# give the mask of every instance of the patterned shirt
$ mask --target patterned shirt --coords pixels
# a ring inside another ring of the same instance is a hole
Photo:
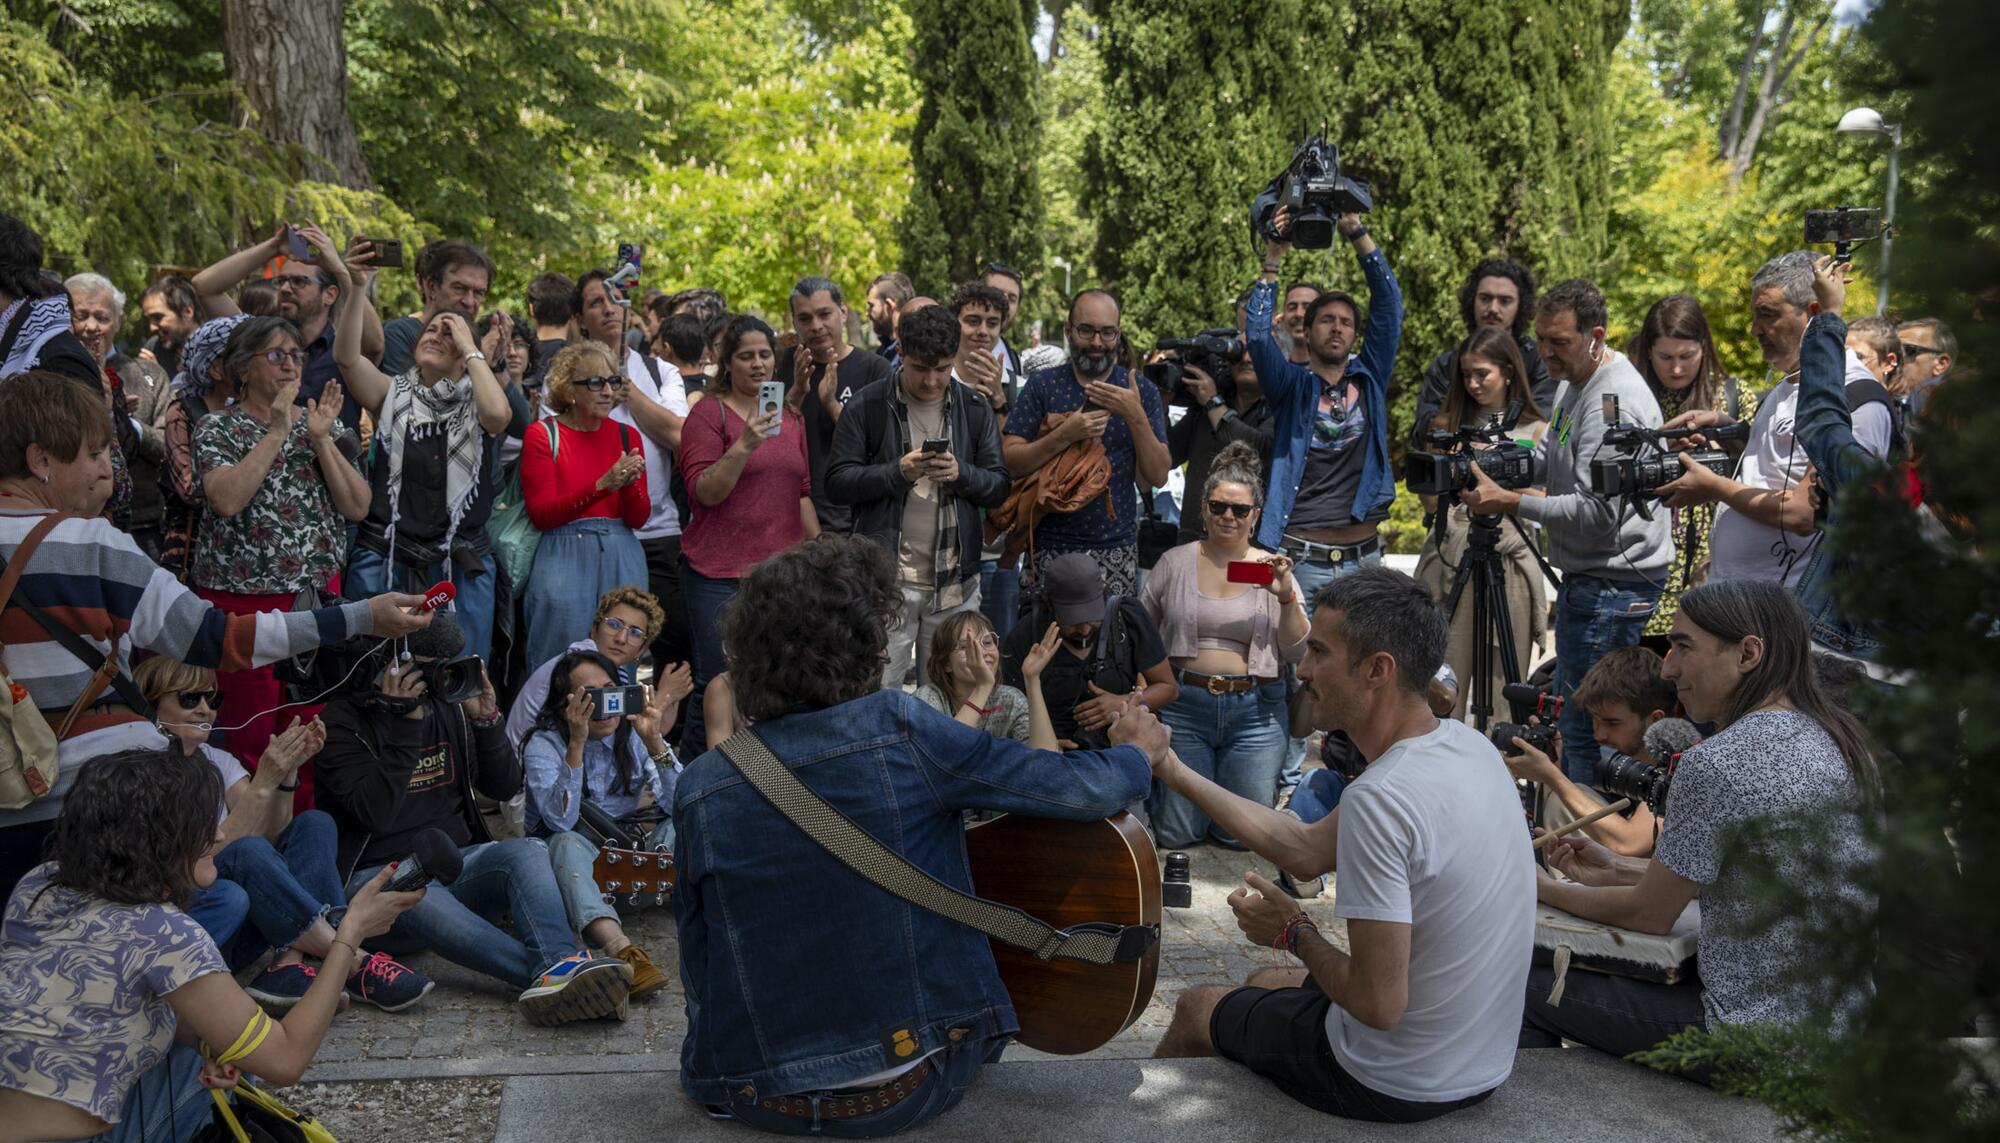
[[[305,417],[299,416],[263,483],[246,507],[234,517],[221,517],[207,504],[200,528],[201,539],[190,564],[189,582],[198,587],[247,594],[292,594],[309,586],[324,587],[343,564],[346,556],[346,521],[339,515],[313,450]],[[268,425],[235,407],[203,417],[194,432],[194,467],[197,481],[210,472],[241,463],[266,435]],[[353,465],[359,453],[358,439],[344,429],[339,448]]]
[[[0,1086],[73,1105],[107,1122],[119,1123],[132,1085],[169,1052],[178,1020],[165,996],[200,977],[228,970],[208,933],[180,909],[167,904],[119,905],[50,883],[55,866],[46,863],[29,872],[16,887],[0,924]]]

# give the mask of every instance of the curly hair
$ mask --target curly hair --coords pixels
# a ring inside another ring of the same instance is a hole
[[[954,357],[958,351],[961,331],[960,323],[943,307],[929,306],[903,316],[899,325],[900,350],[903,357],[918,359],[928,362],[942,362]],[[997,295],[990,287],[980,287]],[[995,312],[1004,313],[1004,305]]]
[[[589,664],[600,668],[616,687],[621,680],[620,669],[602,652],[591,650],[571,650],[563,655],[551,672],[548,692],[533,724],[535,731],[551,730],[566,747],[569,741],[567,706],[573,687],[572,676],[579,666]],[[619,768],[619,793],[630,793],[638,778],[638,768],[628,746],[634,732],[630,720],[620,719],[613,737],[613,752]]]
[[[837,535],[825,535],[764,560],[744,576],[724,615],[724,642],[738,708],[754,723],[782,717],[799,703],[825,707],[860,698],[879,689],[889,624],[901,606],[891,552],[868,540]]]
[[[1459,307],[1465,327],[1470,331],[1476,324],[1475,310],[1479,281],[1488,278],[1500,278],[1512,282],[1518,292],[1518,307],[1508,330],[1516,340],[1524,336],[1536,305],[1536,288],[1532,272],[1518,262],[1499,258],[1487,258],[1477,263],[1469,273],[1458,293]]]
[[[52,883],[123,905],[168,904],[187,907],[196,895],[195,867],[215,839],[222,794],[220,774],[205,758],[185,756],[176,750],[137,749],[101,756],[83,764],[47,842],[46,853],[57,866]]]
[[[581,377],[604,376],[623,377],[611,350],[599,342],[586,339],[571,342],[555,355],[544,376],[544,405],[555,414],[566,413],[574,403],[571,382]]]
[[[646,616],[648,636],[657,636],[663,628],[665,620],[663,607],[652,593],[632,585],[621,585],[605,592],[598,600],[592,621],[593,628],[608,616],[612,609],[619,606],[631,607]]]

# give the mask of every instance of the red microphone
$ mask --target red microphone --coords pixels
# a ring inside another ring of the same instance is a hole
[[[419,608],[420,613],[434,611],[453,600],[456,594],[455,586],[447,580],[437,583],[428,589]]]

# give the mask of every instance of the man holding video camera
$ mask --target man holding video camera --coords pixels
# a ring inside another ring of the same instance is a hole
[[[1658,602],[1673,552],[1667,514],[1658,512],[1649,520],[1635,509],[1592,491],[1585,478],[1613,420],[1651,430],[1662,426],[1658,404],[1636,367],[1606,344],[1607,307],[1600,291],[1590,282],[1573,278],[1544,292],[1537,306],[1536,331],[1549,372],[1562,382],[1553,416],[1534,451],[1546,493],[1502,488],[1478,465],[1469,466],[1474,485],[1462,493],[1462,502],[1475,514],[1511,514],[1547,529],[1549,562],[1564,575],[1558,590],[1555,626],[1557,657],[1554,691],[1568,701],[1593,665],[1608,651],[1637,644]],[[1576,782],[1592,783],[1599,754],[1588,710],[1567,701],[1560,719],[1566,773]]]

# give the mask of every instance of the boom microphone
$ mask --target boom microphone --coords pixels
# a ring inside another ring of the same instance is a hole
[[[398,862],[398,867],[384,887],[384,892],[412,892],[425,887],[433,881],[446,885],[452,884],[462,872],[464,855],[446,832],[435,828],[427,828],[416,833],[413,839],[413,856]]]
[[[1702,736],[1699,730],[1688,720],[1680,718],[1663,718],[1644,731],[1643,742],[1646,752],[1661,766],[1667,765],[1701,741]]]

